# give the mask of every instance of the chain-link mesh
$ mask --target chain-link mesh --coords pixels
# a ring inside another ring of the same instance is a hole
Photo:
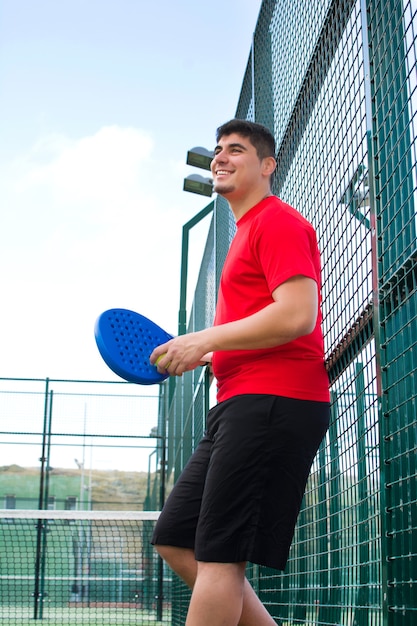
[[[308,218],[317,230],[323,265],[323,303],[326,361],[331,385],[332,423],[314,463],[287,568],[283,574],[254,566],[247,568],[253,584],[273,616],[280,617],[284,624],[306,624],[367,626],[412,625],[417,613],[416,474],[416,308],[416,130],[417,86],[416,57],[417,3],[413,0],[318,0],[288,3],[283,0],[263,0],[235,116],[267,124],[276,136],[278,168],[274,191]],[[217,199],[215,214],[214,257],[216,279],[209,303],[196,291],[192,314],[202,320],[197,310],[209,307],[208,324],[214,307],[214,290],[234,228],[223,202]],[[213,266],[204,261],[200,276],[204,284],[211,281]],[[191,447],[183,458],[175,454],[176,476],[180,472]],[[195,420],[205,421],[199,410],[193,414],[194,434],[201,430]],[[176,417],[177,449],[183,433]]]
[[[370,61],[373,69],[371,87],[373,107],[372,142],[375,194],[375,209],[377,220],[377,254],[379,281],[379,301],[382,381],[381,452],[384,473],[383,510],[383,539],[385,610],[389,617],[388,624],[410,624],[416,619],[417,610],[416,591],[417,569],[417,522],[416,453],[417,447],[416,398],[416,306],[417,302],[416,281],[416,128],[417,124],[416,61],[417,3],[408,0],[404,2],[370,2],[368,15]]]

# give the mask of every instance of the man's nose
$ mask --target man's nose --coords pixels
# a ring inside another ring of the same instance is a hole
[[[223,163],[227,160],[227,156],[225,151],[220,151],[214,156],[213,161],[213,162],[218,163]]]

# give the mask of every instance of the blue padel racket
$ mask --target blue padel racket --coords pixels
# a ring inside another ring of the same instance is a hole
[[[95,326],[95,339],[102,358],[112,371],[125,380],[131,382],[144,385],[158,384],[167,378],[169,374],[160,374],[155,366],[151,365],[149,361],[150,356],[155,347],[164,343],[173,338],[170,334],[149,319],[135,312],[125,309],[111,309],[102,313],[97,320]]]

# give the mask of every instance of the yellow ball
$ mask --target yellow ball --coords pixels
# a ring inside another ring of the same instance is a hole
[[[164,357],[165,357],[166,353],[165,353],[161,355],[156,359],[155,366],[157,366],[160,360]],[[169,364],[168,365],[169,367]]]

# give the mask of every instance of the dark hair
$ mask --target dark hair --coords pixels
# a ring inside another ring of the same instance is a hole
[[[267,127],[257,123],[239,119],[232,119],[219,127],[216,132],[216,141],[219,141],[221,137],[235,133],[248,138],[257,151],[257,154],[260,160],[271,156],[275,158],[275,140],[273,135]]]

